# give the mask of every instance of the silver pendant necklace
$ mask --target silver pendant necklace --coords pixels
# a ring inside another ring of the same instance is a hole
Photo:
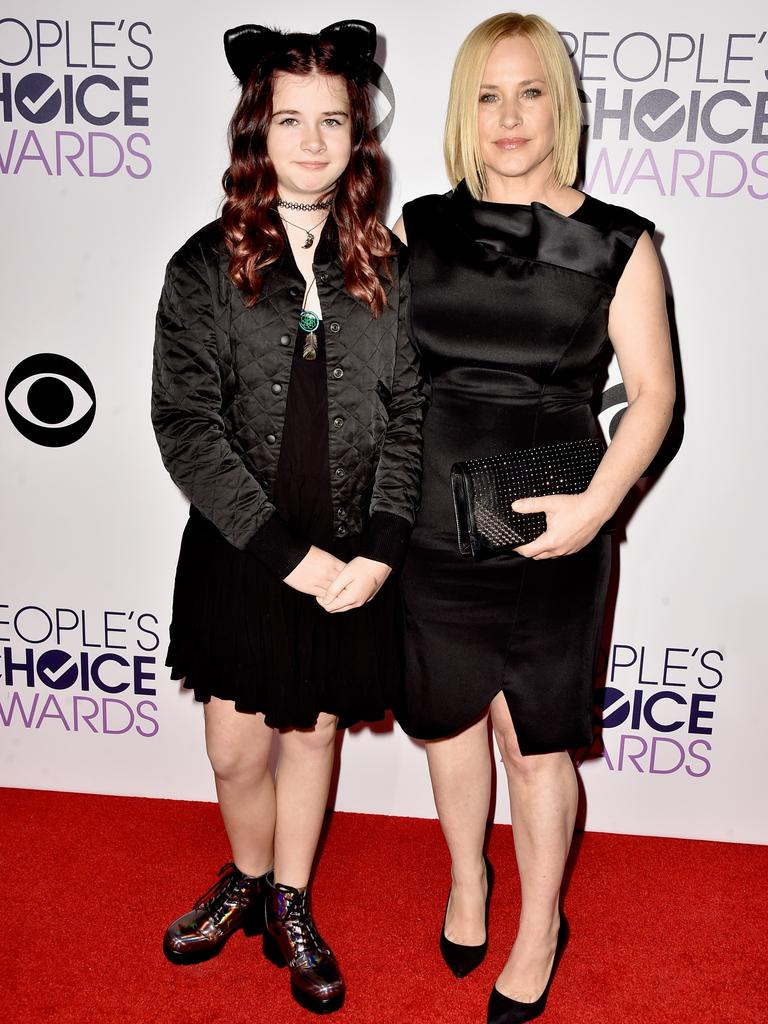
[[[306,240],[302,243],[302,248],[307,249],[311,248],[314,243],[315,239],[313,232],[317,230],[320,226],[324,224],[327,219],[327,215],[317,224],[310,229],[307,229],[290,221],[281,214],[280,215],[281,219],[287,224],[305,232],[306,236]]]
[[[316,279],[314,274],[312,279],[306,287],[299,317],[299,326],[306,334],[302,350],[302,358],[311,362],[317,358],[318,342],[316,331],[320,323],[320,318],[316,313],[306,308],[307,301]],[[315,237],[313,232],[327,221],[327,215],[309,230],[288,220],[279,212],[281,219],[287,224],[305,232],[306,238],[302,245],[302,249],[310,249],[314,243]]]

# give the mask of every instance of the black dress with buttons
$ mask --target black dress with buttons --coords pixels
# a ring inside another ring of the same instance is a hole
[[[230,545],[210,522],[193,510],[184,535],[177,572],[168,662],[174,678],[183,678],[201,702],[213,696],[234,702],[238,712],[262,712],[269,726],[279,728],[311,728],[321,711],[337,715],[341,726],[382,718],[392,699],[391,691],[400,668],[398,646],[393,641],[399,630],[399,608],[394,584],[390,580],[370,603],[352,611],[329,616],[312,597],[292,589],[257,558]],[[281,519],[295,535],[347,561],[360,552],[362,537],[348,535],[342,507],[334,520],[330,481],[329,430],[343,429],[343,417],[337,416],[329,423],[325,341],[322,321],[317,330],[317,356],[313,361],[302,357],[306,335],[300,328],[296,338],[279,461],[272,499]],[[344,371],[338,366],[331,373],[340,376]],[[291,344],[285,334],[280,344]]]

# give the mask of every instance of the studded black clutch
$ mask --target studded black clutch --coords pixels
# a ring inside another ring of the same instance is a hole
[[[511,510],[512,503],[520,498],[582,493],[587,488],[602,458],[604,446],[598,439],[589,438],[572,441],[566,441],[455,463],[450,471],[456,518],[459,552],[476,558],[512,552],[517,546],[530,542],[546,530],[546,515],[542,513],[523,514]]]

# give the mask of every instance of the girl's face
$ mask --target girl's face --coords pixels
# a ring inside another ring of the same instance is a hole
[[[350,107],[346,84],[342,77],[317,74],[305,75],[278,73],[273,82],[272,117],[266,140],[267,152],[275,168],[280,196],[288,201],[311,202],[328,192],[343,173],[349,161],[352,147]]]
[[[506,182],[502,179],[549,176],[554,142],[554,120],[551,100],[547,92],[542,64],[531,42],[524,36],[502,38],[492,49],[484,70],[478,101],[478,127],[481,155],[485,166],[489,191]]]

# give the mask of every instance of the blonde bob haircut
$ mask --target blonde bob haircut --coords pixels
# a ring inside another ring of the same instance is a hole
[[[582,113],[574,76],[564,44],[557,31],[551,24],[539,16],[507,13],[491,17],[472,30],[463,43],[457,55],[452,75],[444,137],[444,154],[448,175],[453,188],[464,178],[471,194],[477,199],[482,199],[486,184],[485,168],[481,156],[477,123],[480,86],[487,61],[493,47],[505,37],[522,36],[530,40],[543,66],[546,87],[552,103],[554,119],[554,147],[551,179],[558,186],[570,186],[577,176],[578,152],[582,122]]]

